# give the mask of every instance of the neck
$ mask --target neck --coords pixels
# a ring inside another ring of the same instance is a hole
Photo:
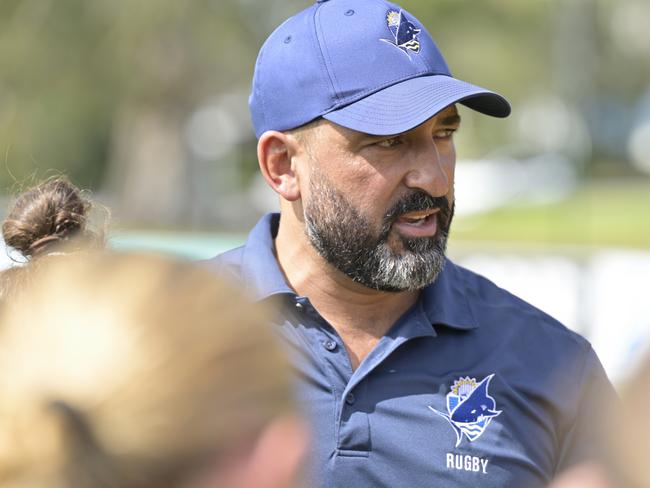
[[[324,260],[311,244],[304,231],[304,224],[283,214],[275,243],[277,258],[289,284],[299,295],[308,297],[311,303],[345,340],[346,335],[367,335],[380,339],[395,322],[417,299],[419,291],[391,292],[380,291],[366,287],[356,282]]]

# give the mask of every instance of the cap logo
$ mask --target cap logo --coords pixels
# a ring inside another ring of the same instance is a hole
[[[420,42],[418,37],[422,29],[417,28],[413,23],[408,20],[402,10],[398,11],[394,10],[389,10],[386,15],[386,20],[388,28],[392,35],[392,39],[381,39],[382,41],[390,43],[409,55],[409,51],[416,53],[420,53]]]

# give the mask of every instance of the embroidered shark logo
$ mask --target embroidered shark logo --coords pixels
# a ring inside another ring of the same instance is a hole
[[[413,23],[408,20],[402,10],[398,11],[394,10],[389,10],[386,15],[386,19],[387,25],[393,37],[392,39],[380,39],[383,41],[394,45],[408,55],[410,51],[416,53],[420,53],[420,42],[418,38],[421,29],[417,28]]]
[[[467,377],[456,380],[446,397],[447,403],[447,413],[440,412],[429,405],[429,409],[446,419],[454,430],[457,438],[456,448],[460,443],[464,434],[470,442],[477,439],[485,430],[493,418],[499,415],[502,411],[496,409],[496,402],[488,393],[489,383],[495,374],[491,374],[477,384],[476,379]]]

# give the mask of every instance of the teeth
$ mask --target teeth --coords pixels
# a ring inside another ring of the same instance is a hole
[[[404,215],[403,218],[404,218],[408,220],[418,220],[427,218],[432,213],[430,212],[423,212],[419,213],[413,213]]]
[[[410,225],[415,226],[421,226],[426,225],[427,220],[435,215],[436,211],[430,211],[426,211],[408,212],[400,216],[399,220]]]

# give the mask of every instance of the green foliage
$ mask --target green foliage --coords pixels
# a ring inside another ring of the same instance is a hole
[[[248,91],[255,58],[262,41],[281,20],[311,3],[307,0],[197,0],[185,3],[174,0],[3,0],[0,4],[0,155],[7,170],[0,170],[0,188],[11,185],[11,173],[18,178],[50,168],[63,170],[82,186],[100,187],[115,154],[117,123],[123,113],[154,107],[154,112],[172,112],[181,123],[201,104],[224,93]],[[501,92],[514,102],[514,108],[532,95],[558,90],[555,58],[567,46],[557,32],[570,6],[586,5],[586,16],[575,15],[593,28],[593,47],[601,57],[596,70],[596,88],[609,90],[633,100],[644,90],[641,80],[647,79],[647,67],[617,52],[607,37],[607,17],[615,0],[580,2],[569,0],[403,0],[402,5],[420,18],[440,45],[455,75]],[[512,124],[467,114],[472,126],[465,153],[471,157],[513,142]],[[242,146],[243,176],[255,173],[255,158],[252,133]],[[627,73],[622,83],[617,73]]]
[[[254,39],[242,24],[241,12],[234,1],[178,2],[167,0],[129,2],[125,0],[24,0],[0,2],[0,150],[10,171],[19,178],[37,171],[54,167],[66,170],[80,185],[99,184],[110,156],[115,121],[121,110],[139,106],[163,106],[185,114],[203,98],[241,83],[250,76],[251,67],[263,34]],[[0,180],[7,187],[8,172],[0,171]]]

